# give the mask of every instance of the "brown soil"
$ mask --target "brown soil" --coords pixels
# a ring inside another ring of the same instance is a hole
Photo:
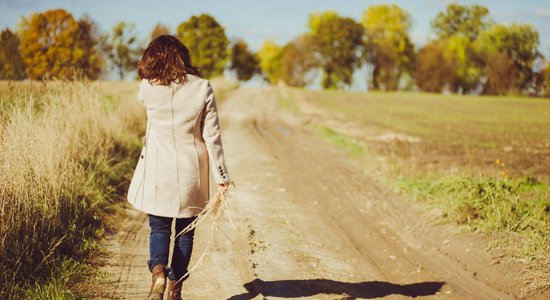
[[[229,169],[236,184],[230,200],[237,231],[232,230],[225,218],[220,226],[230,239],[220,232],[216,233],[212,248],[202,263],[184,285],[183,299],[292,299],[304,297],[308,299],[366,299],[383,297],[395,299],[423,296],[440,299],[512,299],[518,296],[522,287],[520,265],[509,263],[494,253],[484,252],[489,238],[480,235],[460,234],[451,226],[439,224],[439,219],[425,208],[381,187],[373,175],[362,169],[342,151],[332,147],[312,135],[301,120],[282,111],[277,105],[277,91],[273,89],[240,89],[231,93],[221,107],[224,143]],[[128,208],[126,219],[121,220],[120,231],[106,239],[104,243],[108,253],[104,270],[109,275],[92,295],[99,299],[146,299],[151,278],[145,264],[148,257],[148,228],[146,216]],[[209,226],[203,226],[197,230],[193,262],[197,260],[207,243]]]

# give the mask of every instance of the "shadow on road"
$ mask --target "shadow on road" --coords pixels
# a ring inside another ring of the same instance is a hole
[[[264,281],[260,279],[256,279],[243,285],[249,293],[232,296],[227,300],[249,300],[259,295],[286,298],[292,298],[312,296],[320,294],[349,295],[346,299],[368,298],[377,298],[392,295],[401,295],[411,297],[426,296],[436,294],[445,283],[443,282],[424,282],[402,285],[387,282],[373,281],[353,283],[349,283],[323,279]]]

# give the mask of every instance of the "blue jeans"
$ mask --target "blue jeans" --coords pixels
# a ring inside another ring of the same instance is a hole
[[[169,250],[172,225],[174,218],[164,217],[149,215],[149,224],[151,229],[150,240],[150,258],[147,262],[150,272],[155,265],[160,264],[168,266]],[[186,274],[192,252],[194,235],[194,229],[177,237],[174,243],[174,249],[172,249],[172,259],[170,267],[168,269],[168,278],[172,280],[179,280],[182,276]],[[196,217],[189,218],[175,218],[176,228],[175,234],[177,234],[190,224]]]

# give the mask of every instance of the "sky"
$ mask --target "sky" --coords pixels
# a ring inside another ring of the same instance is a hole
[[[550,57],[550,0],[480,0],[476,1],[466,0],[407,0],[386,1],[334,0],[279,0],[275,1],[247,0],[211,0],[207,1],[187,0],[51,0],[0,0],[0,28],[8,27],[14,29],[22,16],[28,16],[32,13],[55,8],[62,8],[70,12],[77,18],[87,14],[99,24],[100,31],[108,31],[120,20],[134,23],[142,41],[146,44],[149,34],[157,22],[165,23],[174,32],[179,24],[193,15],[204,13],[212,14],[226,29],[226,33],[230,39],[243,38],[254,50],[258,50],[267,38],[282,45],[306,30],[308,16],[313,12],[328,10],[335,10],[341,15],[351,17],[359,21],[364,10],[370,5],[395,3],[411,13],[414,23],[410,35],[417,46],[421,46],[432,37],[430,23],[439,11],[444,10],[447,4],[454,2],[462,4],[480,4],[488,7],[494,20],[500,23],[532,23],[540,32],[541,51]]]
[[[157,22],[167,25],[174,34],[177,26],[191,16],[206,13],[213,15],[226,29],[227,36],[231,39],[243,38],[253,50],[258,50],[267,38],[279,44],[283,44],[307,30],[307,22],[309,14],[333,9],[340,14],[360,21],[363,12],[371,5],[395,3],[409,12],[413,19],[411,38],[418,48],[434,37],[429,24],[439,12],[444,10],[449,3],[469,4],[480,4],[489,8],[492,19],[499,23],[530,23],[538,29],[540,36],[540,49],[543,54],[550,58],[550,0],[396,0],[392,1],[342,0],[213,0],[207,1],[189,0],[0,0],[0,30],[7,27],[15,29],[22,16],[28,16],[33,13],[61,7],[70,12],[77,18],[88,15],[99,24],[99,31],[109,31],[119,20],[134,23],[141,42],[146,45],[151,32]]]

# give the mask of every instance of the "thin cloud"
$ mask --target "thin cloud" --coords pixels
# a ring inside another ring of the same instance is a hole
[[[550,18],[550,8],[543,8],[541,9],[537,9],[535,12],[535,16],[545,18]]]

